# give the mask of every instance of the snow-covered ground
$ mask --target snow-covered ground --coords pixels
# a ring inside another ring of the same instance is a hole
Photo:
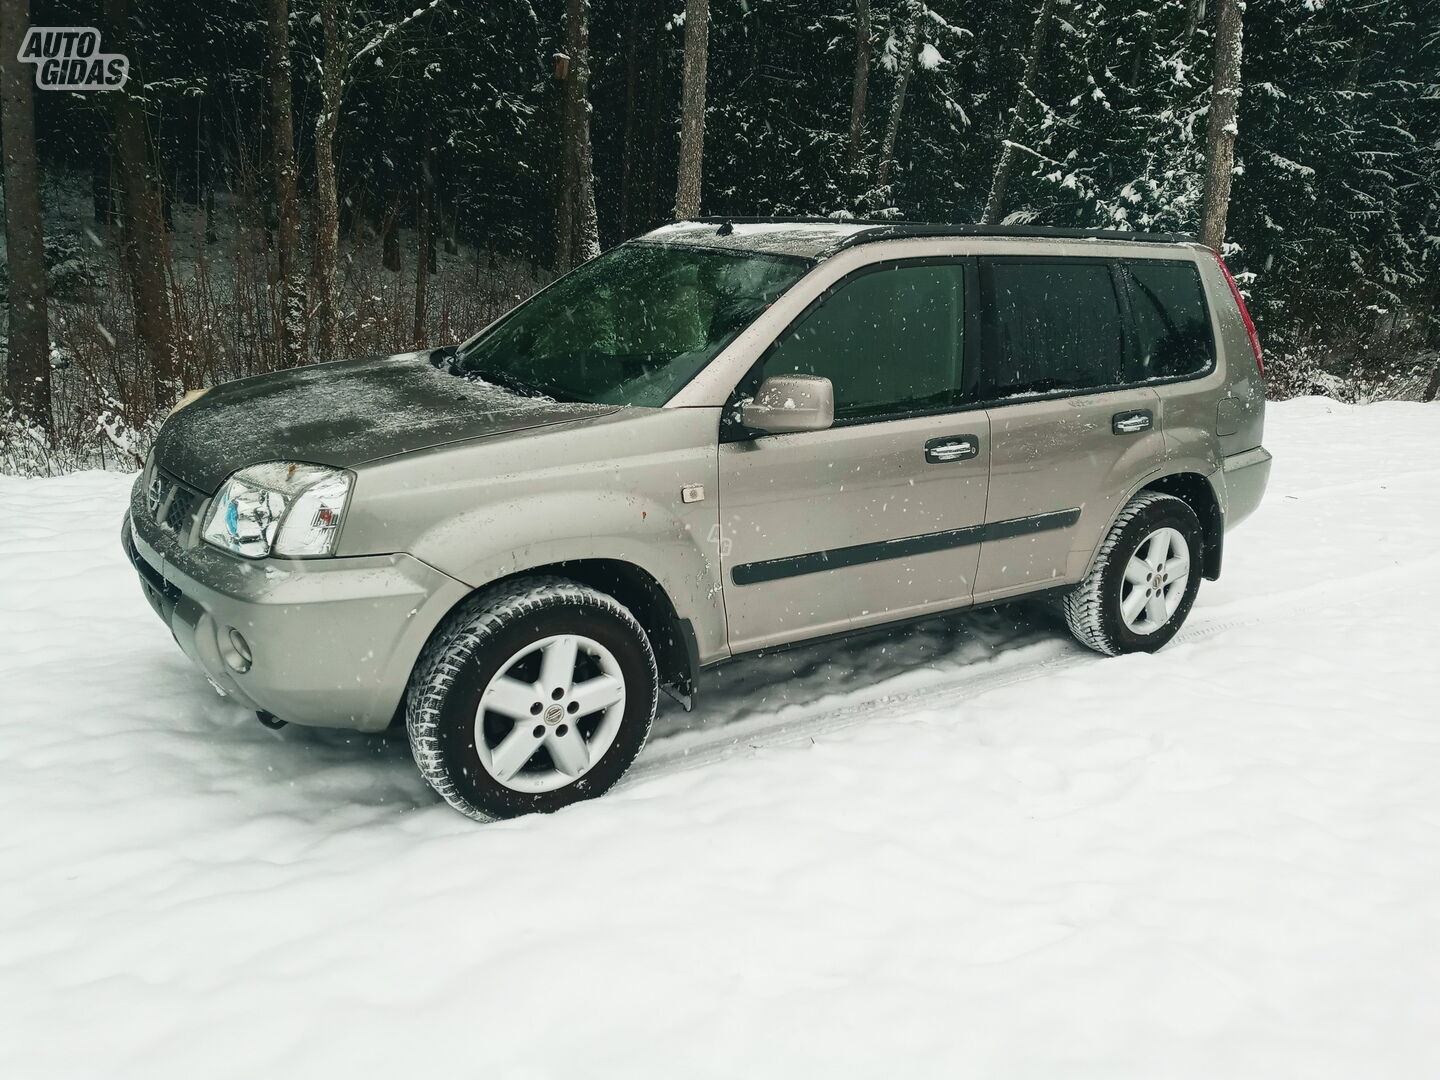
[[[668,713],[632,779],[607,798],[551,816],[478,827],[439,803],[415,775],[403,739],[289,729],[273,734],[208,690],[144,603],[116,539],[127,477],[94,473],[49,480],[0,479],[0,1075],[15,1078],[434,1076],[553,1077],[847,1076],[1055,1078],[1435,1078],[1440,1068],[1440,407],[1393,403],[1354,407],[1309,398],[1273,407],[1266,441],[1277,457],[1268,502],[1230,541],[1224,579],[1203,586],[1188,628],[1163,654],[1103,660],[1068,642],[1045,613],[1025,607],[937,621],[904,636],[794,652],[716,670],[699,714]]]

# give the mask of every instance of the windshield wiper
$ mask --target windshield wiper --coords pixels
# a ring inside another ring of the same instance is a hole
[[[482,369],[468,369],[465,374],[500,387],[522,396],[534,398],[545,398],[554,396],[536,386],[505,372]]]

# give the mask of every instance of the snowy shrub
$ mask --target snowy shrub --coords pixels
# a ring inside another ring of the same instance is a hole
[[[94,288],[102,282],[103,275],[100,269],[89,257],[76,239],[68,235],[46,236],[44,243],[47,296],[51,298],[66,298],[75,296],[82,290]],[[0,260],[0,302],[8,300],[8,270],[3,260]]]
[[[101,284],[103,277],[101,270],[90,258],[80,243],[73,236],[62,235],[45,238],[45,252],[47,287],[49,296],[61,298],[74,296],[83,289],[93,288]]]
[[[1302,347],[1283,353],[1266,354],[1266,392],[1271,401],[1303,396],[1322,396],[1349,403],[1361,404],[1382,400],[1421,400],[1440,359],[1439,353],[1390,357],[1374,357],[1359,353],[1314,347]]]
[[[169,300],[178,381],[159,384],[135,333],[129,292],[114,247],[94,247],[79,239],[78,217],[89,208],[71,199],[73,214],[46,241],[52,380],[51,433],[0,414],[0,474],[49,475],[85,468],[137,469],[167,410],[183,391],[275,370],[284,364],[278,340],[277,291],[270,289],[267,235],[249,220],[245,206],[222,212],[219,227],[230,243],[223,255],[204,240],[216,226],[188,207],[177,210]],[[430,281],[424,324],[417,327],[413,280],[381,270],[381,242],[378,237],[343,244],[347,268],[340,292],[342,322],[341,357],[406,352],[422,340],[432,346],[453,344],[495,319],[547,283],[549,274],[513,257],[466,247],[454,254],[442,253]],[[413,252],[413,230],[403,229],[402,242]],[[0,362],[5,358],[5,338],[0,331]]]

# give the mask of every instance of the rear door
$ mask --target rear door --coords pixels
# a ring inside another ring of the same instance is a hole
[[[974,277],[973,260],[940,259],[876,265],[843,280],[825,294],[770,348],[739,391],[751,394],[765,376],[800,373],[829,377],[835,390],[836,422],[825,431],[770,435],[723,430],[719,458],[725,606],[732,649],[739,652],[965,604],[972,593],[988,479],[988,418],[984,409],[971,406],[964,361],[966,336],[979,325],[966,311],[966,280]]]
[[[1168,453],[1194,467],[1220,467],[1216,435],[1232,431],[1249,403],[1245,397],[1228,398],[1225,393],[1225,375],[1217,369],[1217,351],[1202,279],[1196,262],[1176,260],[1133,260],[1126,264],[1140,361],[1147,377],[1155,384],[1166,417],[1165,432]]]
[[[1098,258],[996,257],[979,262],[984,328],[981,396],[987,401],[991,434],[991,481],[975,588],[977,602],[1077,580],[1127,494],[1162,463],[1164,452],[1159,396],[1144,383],[1135,353],[1123,267],[1116,261]]]

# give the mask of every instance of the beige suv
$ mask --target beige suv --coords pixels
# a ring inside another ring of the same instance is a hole
[[[644,746],[661,688],[689,704],[699,669],[745,653],[1042,593],[1058,601],[1079,641],[1105,654],[1161,648],[1185,620],[1201,579],[1219,576],[1225,532],[1256,508],[1268,479],[1261,352],[1242,300],[1217,254],[1182,237],[904,224],[735,220],[675,224],[623,245],[579,268],[458,347],[291,370],[225,384],[186,404],[165,422],[126,515],[124,542],[151,603],[216,688],[266,721],[381,730],[403,715],[422,774],[458,810],[481,819],[552,810],[611,788]]]

